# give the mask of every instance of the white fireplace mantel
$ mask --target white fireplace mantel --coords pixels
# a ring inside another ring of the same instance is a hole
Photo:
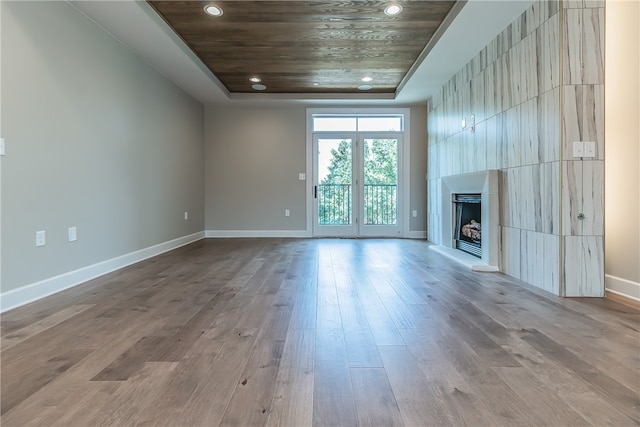
[[[499,226],[499,207],[498,170],[487,170],[487,171],[450,176],[441,178],[441,228],[442,234],[441,245],[434,245],[430,248],[468,267],[474,271],[480,271],[495,272],[500,271],[499,258],[500,231]],[[482,250],[482,255],[481,259],[468,254],[453,247],[453,214],[452,195],[461,193],[481,194],[482,234],[481,240]]]

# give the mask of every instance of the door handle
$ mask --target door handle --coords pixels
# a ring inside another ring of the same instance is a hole
[[[314,188],[314,198],[318,199],[317,198],[317,187],[319,186],[315,185]]]

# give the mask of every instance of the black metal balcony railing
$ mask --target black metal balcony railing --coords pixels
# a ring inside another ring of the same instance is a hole
[[[319,225],[350,225],[352,221],[352,195],[351,184],[322,184],[317,187]],[[381,184],[377,185],[367,184],[364,188],[364,225],[397,225],[397,184]]]
[[[351,184],[322,184],[318,186],[318,220],[320,225],[351,225],[352,209]]]
[[[370,185],[364,184],[364,205],[365,209],[364,216],[364,221],[365,225],[397,225],[397,185],[393,184],[386,184]]]

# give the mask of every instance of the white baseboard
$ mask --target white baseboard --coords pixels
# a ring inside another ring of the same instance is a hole
[[[4,312],[35,301],[61,291],[81,284],[98,277],[141,261],[205,238],[205,232],[199,232],[172,240],[85,267],[37,282],[0,294],[0,312]]]
[[[634,282],[629,280],[606,274],[605,277],[605,290],[640,302],[640,283]]]
[[[480,272],[500,272],[498,266],[490,265],[481,259],[459,250],[439,245],[430,245],[429,249],[446,257],[473,271]]]
[[[312,236],[305,230],[206,230],[205,235],[206,238],[307,238]]]
[[[410,239],[426,239],[427,237],[427,232],[425,231],[410,231],[406,232],[404,237]]]
[[[313,238],[313,235],[305,230],[208,230],[204,233],[206,238]],[[409,231],[402,237],[410,239],[426,239],[426,231]]]
[[[313,234],[304,230],[208,230],[204,233],[206,238],[314,238]],[[426,231],[408,231],[402,238],[415,239],[426,239]],[[363,236],[365,239],[367,236]]]

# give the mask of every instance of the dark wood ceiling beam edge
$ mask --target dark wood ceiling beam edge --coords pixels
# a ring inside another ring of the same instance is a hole
[[[469,0],[457,0],[441,24],[436,30],[416,60],[405,75],[398,86],[396,92],[396,96],[400,94],[409,80],[414,75],[416,71],[447,30],[451,24],[464,7]]]

